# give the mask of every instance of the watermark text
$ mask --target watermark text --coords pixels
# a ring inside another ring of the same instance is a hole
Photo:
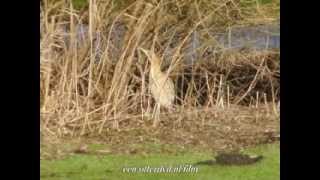
[[[139,167],[126,167],[122,168],[122,172],[125,173],[197,173],[199,169],[198,168],[191,165],[179,165],[177,166],[167,166],[153,167],[149,166]]]

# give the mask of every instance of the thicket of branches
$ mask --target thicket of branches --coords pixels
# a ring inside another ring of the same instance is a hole
[[[40,74],[41,82],[40,86],[41,94],[41,129],[42,133],[60,136],[94,133],[123,128],[126,124],[121,122],[137,118],[148,119],[153,107],[153,100],[148,91],[148,75],[149,65],[147,59],[137,50],[140,46],[148,49],[155,41],[156,53],[164,59],[163,68],[173,66],[171,75],[175,82],[177,94],[177,111],[173,115],[178,116],[190,110],[215,107],[227,108],[235,105],[254,106],[266,105],[271,103],[274,113],[278,113],[277,106],[280,94],[279,77],[280,56],[278,51],[254,52],[232,52],[221,49],[212,35],[225,30],[228,26],[237,25],[249,25],[273,22],[276,18],[269,9],[278,9],[271,7],[264,9],[255,5],[256,1],[216,0],[207,1],[183,0],[152,1],[138,0],[121,7],[113,0],[90,0],[88,6],[81,10],[75,10],[71,2],[57,1],[41,1],[40,27],[41,31],[41,65]],[[195,50],[197,55],[190,57],[190,49],[194,43],[193,38],[196,31],[202,44]],[[88,30],[84,35],[80,42],[77,28],[83,24],[88,25]],[[185,63],[188,58],[197,58],[192,65]]]

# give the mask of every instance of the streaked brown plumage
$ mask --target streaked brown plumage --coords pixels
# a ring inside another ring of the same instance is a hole
[[[160,108],[161,106],[170,109],[174,106],[173,105],[175,97],[175,93],[174,84],[171,78],[169,78],[169,74],[166,72],[162,72],[160,67],[161,63],[161,61],[159,57],[152,51],[150,51],[140,48],[142,52],[146,55],[151,64],[149,75],[149,88],[154,99],[155,99],[156,103],[156,107],[154,112],[153,115],[156,115],[156,119],[154,123],[154,126],[156,126],[159,120]]]

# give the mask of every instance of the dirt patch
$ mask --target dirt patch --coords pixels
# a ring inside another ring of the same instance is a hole
[[[225,109],[220,108],[200,109],[190,110],[184,113],[184,116],[180,117],[182,113],[179,113],[180,118],[175,118],[173,115],[165,117],[158,128],[152,130],[151,126],[147,126],[144,128],[134,126],[134,124],[139,124],[132,121],[130,122],[131,132],[116,132],[110,133],[107,139],[107,142],[116,143],[124,142],[141,143],[148,142],[155,143],[176,145],[183,148],[189,148],[215,150],[235,149],[247,146],[260,144],[269,142],[273,136],[279,133],[279,125],[280,127],[279,117],[267,111],[269,110],[263,108],[259,109],[241,107],[235,107],[231,108]]]
[[[107,131],[102,134],[92,134],[78,138],[61,138],[50,149],[54,147],[56,156],[66,154],[63,152],[74,152],[86,144],[100,144],[105,145],[102,150],[98,150],[88,151],[88,154],[99,154],[99,152],[106,152],[114,154],[137,154],[160,153],[176,153],[188,151],[218,151],[239,150],[245,147],[277,141],[280,131],[280,120],[278,116],[271,112],[271,107],[257,108],[238,107],[201,109],[196,109],[185,112],[183,117],[179,112],[179,118],[175,117],[175,114],[162,114],[161,118],[161,122],[157,128],[152,128],[152,119],[145,119],[143,122],[140,118],[130,119],[121,122],[122,129],[118,131],[114,130]],[[51,143],[47,141],[45,143]]]

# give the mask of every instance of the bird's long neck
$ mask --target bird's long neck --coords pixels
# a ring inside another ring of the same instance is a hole
[[[150,70],[152,75],[154,76],[158,75],[162,73],[161,70],[161,63],[159,58],[155,58],[157,59],[153,59],[153,61],[151,63],[151,68]]]

